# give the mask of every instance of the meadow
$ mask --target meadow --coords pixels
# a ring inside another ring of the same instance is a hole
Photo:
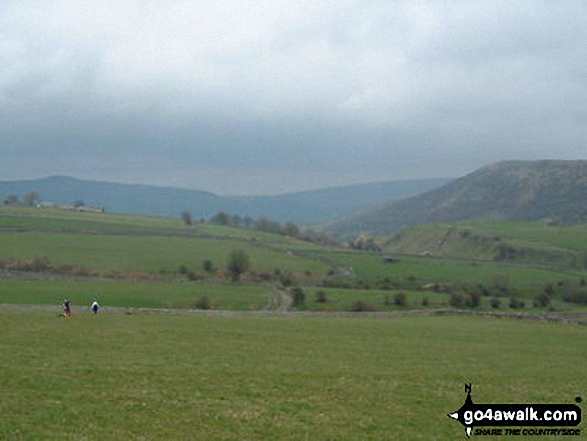
[[[427,440],[464,439],[464,429],[446,416],[464,402],[464,383],[472,383],[475,403],[571,403],[586,391],[587,327],[521,320],[456,316],[370,318],[363,316],[337,317],[336,311],[349,311],[357,301],[366,301],[379,311],[448,307],[449,293],[424,288],[431,283],[441,288],[470,289],[500,281],[517,297],[527,300],[526,312],[546,312],[531,306],[532,297],[549,283],[554,286],[552,309],[583,312],[584,307],[562,303],[561,292],[568,286],[578,287],[587,274],[580,269],[481,260],[398,255],[396,263],[385,263],[378,254],[306,242],[289,237],[252,230],[200,223],[188,226],[177,219],[0,207],[0,261],[47,259],[51,265],[79,266],[100,271],[98,278],[38,271],[0,270],[0,304],[22,305],[22,310],[0,310],[0,439],[110,440],[147,439],[257,440],[262,439]],[[276,291],[294,288],[281,286],[291,274],[307,298],[296,310],[332,312],[325,316],[232,316],[108,314],[108,307],[193,309],[199,297],[208,297],[214,310],[253,311],[265,309]],[[250,257],[250,271],[265,271],[271,277],[262,283],[232,282],[222,275],[230,251],[242,248]],[[75,314],[69,319],[57,317],[63,297],[71,299]],[[120,274],[154,275],[158,281],[120,280]],[[106,308],[97,315],[89,314],[88,307],[95,298]],[[204,275],[203,281],[190,282],[181,268]],[[394,297],[401,291],[406,294],[406,306],[394,305]],[[210,260],[219,272],[204,272],[203,260]],[[55,309],[49,312],[30,309],[30,305],[52,305]],[[478,309],[491,310],[490,297],[484,296]],[[317,292],[322,291],[327,301],[317,302]]]
[[[349,440],[433,440],[464,439],[464,428],[446,416],[464,403],[464,383],[472,383],[475,403],[572,403],[587,390],[585,374],[587,327],[474,317],[420,317],[385,319],[351,319],[283,317],[210,317],[102,315],[80,314],[64,320],[45,312],[0,311],[0,439],[120,440],[137,439],[268,440],[342,439]]]
[[[94,300],[107,307],[138,308],[167,308],[194,309],[197,300],[206,295],[210,300],[212,309],[225,310],[264,310],[276,289],[269,285],[202,283],[170,283],[80,280],[40,280],[0,279],[0,303],[27,305],[48,305],[59,306],[65,297],[70,300],[74,308],[88,308]]]
[[[578,307],[561,301],[565,286],[577,286],[587,278],[587,271],[576,268],[512,262],[397,254],[395,263],[384,263],[380,254],[354,250],[342,246],[324,245],[255,230],[202,223],[187,226],[179,219],[159,218],[103,213],[84,213],[16,207],[0,207],[0,262],[31,262],[37,259],[46,262],[64,276],[99,276],[101,280],[46,280],[30,281],[0,280],[0,303],[55,303],[57,297],[69,297],[72,301],[85,303],[94,296],[101,296],[111,306],[191,308],[198,297],[205,295],[212,299],[212,308],[238,310],[263,309],[277,284],[283,283],[282,273],[306,291],[307,302],[300,309],[325,311],[350,310],[356,301],[367,301],[378,310],[398,310],[392,299],[398,291],[406,292],[408,308],[421,308],[425,297],[429,307],[446,307],[450,300],[448,294],[432,292],[427,286],[435,283],[452,290],[472,291],[499,281],[507,286],[507,295],[523,299],[527,310],[548,284],[554,286],[551,307],[568,311]],[[245,281],[265,282],[263,286],[245,284],[225,284],[231,280],[225,269],[230,251],[241,248],[249,255],[251,275],[243,277]],[[552,240],[561,246],[578,227],[568,231],[557,227],[530,225],[528,238],[546,237],[546,228],[557,232]],[[478,231],[483,225],[488,234],[497,234],[500,225],[520,241],[525,228],[489,222],[475,226]],[[157,284],[141,283],[129,284],[103,278],[141,280],[149,279],[168,282]],[[330,289],[327,302],[313,302],[317,288]],[[480,308],[491,309],[489,297],[483,297]],[[208,260],[215,270],[207,271],[202,266]],[[188,279],[206,281],[202,284],[188,283]],[[508,298],[501,300],[502,308],[507,308]],[[41,274],[41,279],[52,279],[46,274]]]

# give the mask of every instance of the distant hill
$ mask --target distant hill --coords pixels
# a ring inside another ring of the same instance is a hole
[[[104,207],[110,212],[177,217],[184,211],[190,211],[195,219],[208,218],[221,210],[233,214],[248,215],[254,218],[265,216],[280,222],[291,221],[302,224],[310,224],[322,222],[379,205],[384,202],[397,200],[427,191],[447,183],[449,179],[404,180],[339,187],[271,196],[221,196],[208,192],[196,190],[82,180],[63,176],[54,176],[36,180],[0,182],[0,200],[5,200],[8,195],[15,194],[21,201],[29,191],[37,191],[43,200],[66,204],[80,199],[89,205]]]
[[[472,173],[426,193],[399,201],[386,204],[374,209],[331,222],[325,228],[326,232],[333,234],[346,235],[365,233],[376,235],[394,234],[412,226],[453,222],[476,219],[507,220],[541,220],[549,223],[563,225],[587,222],[587,160],[575,161],[515,161],[498,163],[484,167]]]

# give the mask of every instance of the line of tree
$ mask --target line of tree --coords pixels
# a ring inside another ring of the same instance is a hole
[[[35,191],[29,191],[24,197],[22,203],[17,196],[13,194],[7,196],[7,198],[3,201],[4,205],[11,206],[16,206],[20,205],[33,207],[34,206],[41,202],[41,197],[39,193]]]
[[[331,239],[322,232],[308,228],[303,230],[296,224],[290,221],[283,225],[276,221],[265,216],[260,217],[256,220],[249,216],[241,216],[237,214],[230,214],[221,210],[210,218],[209,222],[217,225],[250,228],[255,230],[284,235],[316,243],[333,243]]]

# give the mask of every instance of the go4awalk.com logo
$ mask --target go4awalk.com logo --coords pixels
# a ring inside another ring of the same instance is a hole
[[[558,436],[576,436],[580,435],[581,430],[576,428],[581,422],[581,409],[576,404],[477,404],[473,402],[471,395],[471,384],[466,384],[465,389],[467,396],[464,404],[455,412],[447,416],[458,421],[465,427],[468,439],[472,434],[479,435],[493,435]],[[581,398],[576,398],[577,403],[581,402]]]

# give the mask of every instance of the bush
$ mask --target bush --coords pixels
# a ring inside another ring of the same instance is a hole
[[[452,292],[450,296],[449,303],[451,306],[456,307],[462,307],[464,303],[464,297],[462,293],[458,292]]]
[[[495,296],[491,298],[490,304],[492,308],[496,309],[500,308],[501,304],[501,302],[499,298]]]
[[[541,293],[535,296],[533,303],[534,303],[534,307],[541,308],[548,307],[550,304],[551,299],[550,298],[548,294],[544,293]]]
[[[285,273],[283,271],[280,275],[280,282],[282,286],[287,287],[293,285],[294,280],[293,275],[290,271]]]
[[[375,311],[375,307],[371,304],[363,300],[360,300],[353,303],[352,308],[351,308],[353,312],[371,312]]]
[[[187,272],[187,276],[188,280],[193,281],[200,281],[204,279],[205,278],[201,275],[191,270]]]
[[[405,292],[399,291],[401,292],[396,293],[394,297],[394,304],[398,306],[406,306],[407,304],[407,296]]]
[[[574,290],[570,290],[565,292],[562,297],[565,302],[580,304],[587,304],[587,291],[583,290],[576,289]]]
[[[246,272],[249,268],[249,257],[245,250],[238,249],[231,251],[228,258],[227,267],[228,270],[231,274],[234,281],[238,281],[241,275]]]
[[[301,306],[305,304],[305,294],[302,289],[302,288],[298,287],[294,287],[291,292],[292,294],[293,302],[293,306],[296,307]]]
[[[205,295],[198,298],[195,303],[195,307],[199,309],[206,310],[212,309],[212,305],[210,299],[206,296]]]
[[[319,303],[327,303],[328,301],[327,295],[325,291],[323,290],[319,290],[316,294],[316,302]]]
[[[479,292],[473,292],[469,294],[469,298],[467,300],[467,306],[474,308],[479,307],[481,304],[481,300],[482,294]]]
[[[429,301],[427,297],[423,297],[422,300],[422,306],[427,306],[429,305]]]
[[[525,303],[523,300],[519,300],[516,298],[512,297],[509,302],[509,307],[513,309],[521,309],[525,307]]]
[[[212,260],[207,259],[205,260],[204,260],[202,265],[205,272],[210,272],[210,273],[215,271],[214,265],[212,261]]]

